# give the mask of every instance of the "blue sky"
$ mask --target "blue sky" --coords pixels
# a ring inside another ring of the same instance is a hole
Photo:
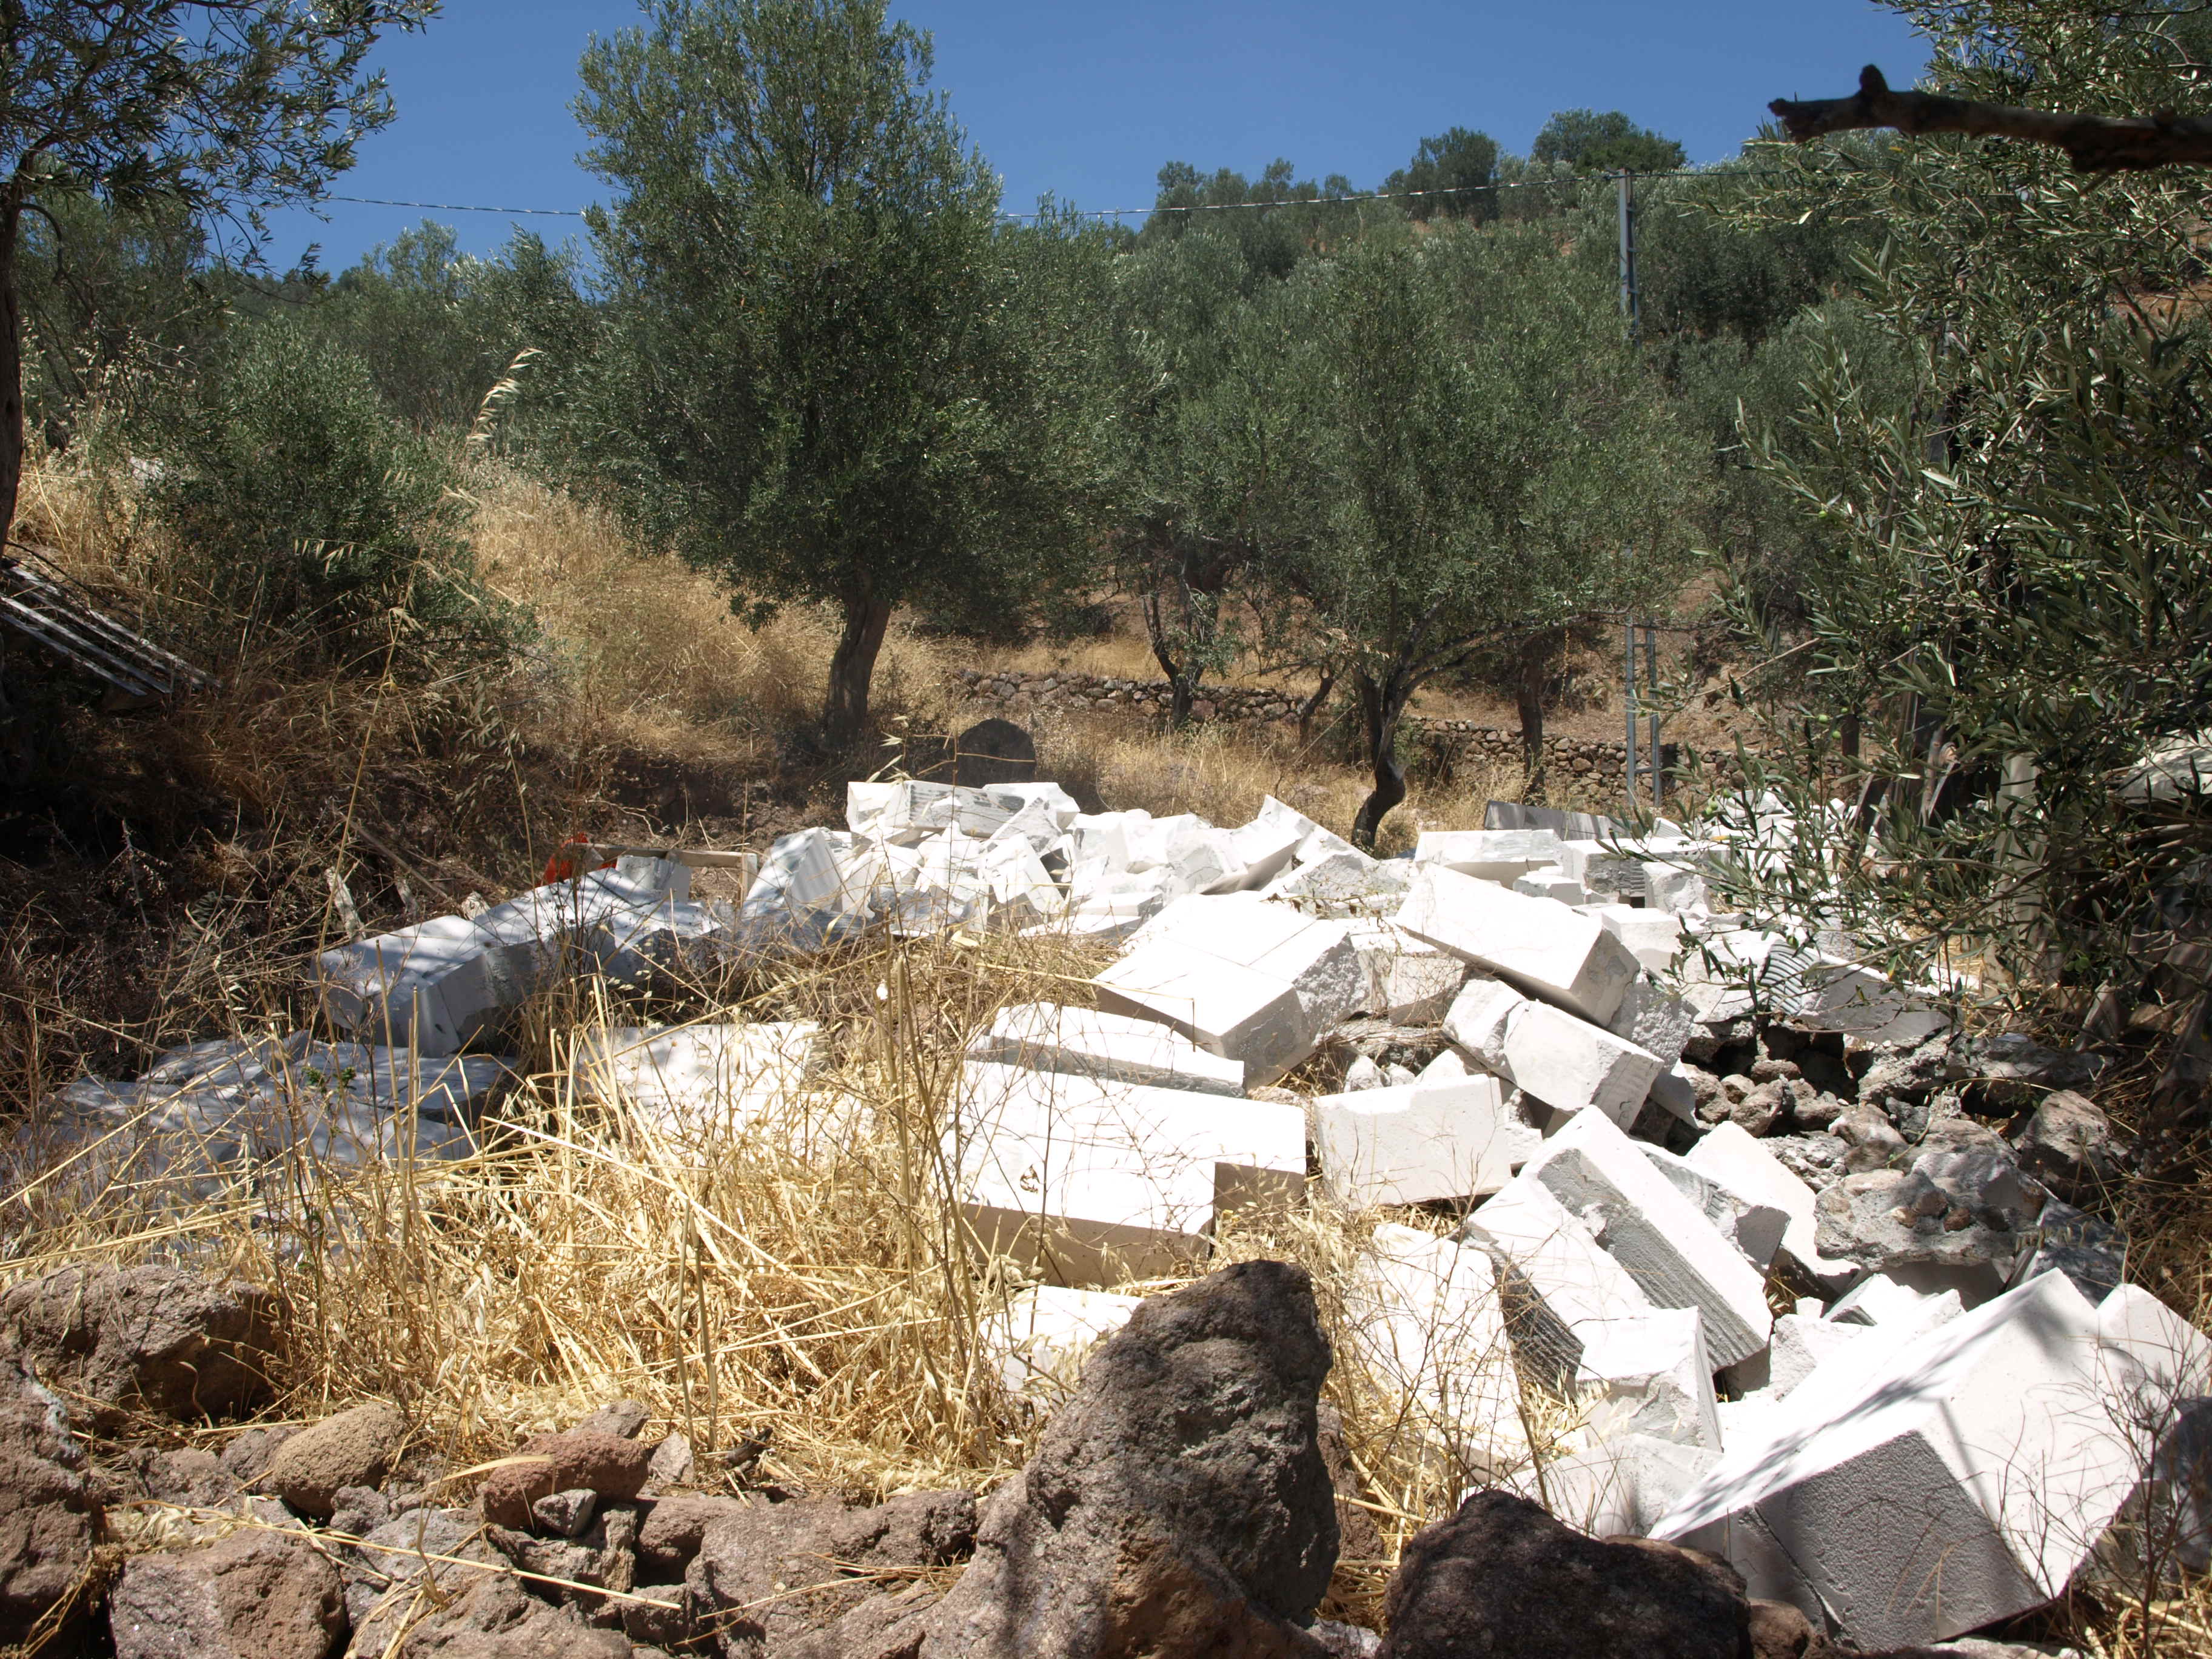
[[[1170,158],[1253,173],[1279,155],[1309,177],[1340,172],[1367,188],[1409,158],[1420,137],[1456,124],[1483,129],[1512,150],[1523,150],[1553,109],[1615,107],[1682,142],[1698,162],[1732,155],[1775,97],[1842,95],[1869,60],[1901,84],[1920,72],[1925,52],[1894,11],[1866,0],[1585,0],[1570,6],[1536,0],[1130,0],[1074,5],[1055,0],[893,0],[897,13],[935,34],[938,85],[1004,180],[1006,208],[1026,210],[1046,191],[1089,210],[1148,204],[1157,169]],[[640,15],[631,0],[447,0],[445,15],[421,34],[395,39],[380,52],[400,112],[395,125],[362,146],[358,167],[333,187],[348,195],[512,207],[580,209],[603,190],[575,161],[582,140],[569,110],[578,55],[590,36],[632,26]],[[281,269],[313,240],[333,270],[427,216],[455,224],[467,249],[490,252],[516,222],[500,216],[331,204],[325,223],[303,213],[281,215],[269,256]],[[556,240],[581,230],[577,220],[526,220]]]

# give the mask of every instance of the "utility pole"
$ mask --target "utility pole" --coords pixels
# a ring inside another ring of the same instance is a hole
[[[1619,218],[1620,301],[1627,343],[1633,348],[1640,340],[1640,310],[1636,260],[1633,173],[1625,167],[1617,173]]]
[[[1632,823],[1637,816],[1637,783],[1638,767],[1638,707],[1637,674],[1638,629],[1632,617],[1625,620],[1626,653],[1625,699],[1626,729],[1625,752],[1625,775],[1626,816]]]
[[[1661,735],[1662,717],[1656,708],[1649,717],[1650,787],[1655,817],[1662,805],[1663,791]],[[1658,629],[1654,623],[1647,625],[1645,635],[1646,684],[1656,692],[1658,686]]]

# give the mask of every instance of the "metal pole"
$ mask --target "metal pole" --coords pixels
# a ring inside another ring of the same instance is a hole
[[[1661,738],[1662,715],[1655,712],[1649,716],[1650,744],[1650,774],[1653,807],[1656,814],[1662,805],[1663,785]],[[1657,665],[1657,630],[1656,623],[1646,624],[1645,647],[1646,684],[1656,691],[1659,683]]]
[[[1632,820],[1636,813],[1638,756],[1636,628],[1632,621],[1626,623],[1626,794],[1628,814]]]
[[[1627,343],[1632,347],[1640,340],[1640,313],[1634,236],[1633,173],[1624,167],[1618,174],[1620,301]]]

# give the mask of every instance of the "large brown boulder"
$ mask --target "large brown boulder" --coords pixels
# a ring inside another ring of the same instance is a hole
[[[1470,1496],[1454,1516],[1424,1528],[1406,1545],[1385,1597],[1387,1634],[1380,1659],[1753,1659],[1750,1617],[1741,1578],[1727,1564],[1697,1552],[1646,1539],[1595,1540],[1566,1527],[1524,1498],[1493,1489]]]
[[[137,1411],[182,1419],[232,1415],[248,1409],[270,1395],[268,1375],[277,1338],[277,1304],[273,1293],[240,1281],[211,1279],[184,1270],[156,1265],[120,1269],[99,1266],[67,1267],[0,1291],[0,1353],[74,1401],[81,1401],[96,1428],[116,1428]]]
[[[629,1659],[633,1650],[629,1638],[611,1630],[586,1628],[573,1611],[556,1607],[530,1594],[512,1576],[495,1575],[478,1579],[450,1605],[414,1626],[398,1650],[401,1659]]]
[[[347,1619],[339,1573],[304,1537],[250,1528],[235,1532],[209,1546],[137,1555],[129,1561],[110,1595],[109,1615],[117,1659],[330,1659],[346,1637]]]
[[[0,1644],[18,1644],[43,1614],[72,1592],[87,1570],[103,1529],[103,1508],[84,1474],[82,1453],[69,1436],[67,1416],[58,1399],[33,1385],[16,1378],[6,1383],[12,1395],[0,1404]]]
[[[604,1498],[628,1499],[637,1496],[647,1476],[653,1448],[618,1435],[582,1429],[532,1437],[514,1455],[530,1460],[495,1469],[485,1480],[480,1492],[486,1520],[512,1528],[528,1529],[532,1524],[532,1504],[556,1492],[588,1489]]]
[[[897,1570],[945,1566],[964,1559],[975,1546],[976,1502],[966,1491],[904,1494],[878,1506],[855,1510],[831,1498],[744,1507],[713,1521],[704,1529],[684,1577],[695,1607],[720,1630],[723,1651],[730,1656],[782,1655],[806,1637],[832,1631],[864,1605],[881,1600],[888,1575],[895,1590]],[[840,1655],[856,1644],[849,1632],[830,1638],[821,1651]]]
[[[1319,1391],[1332,1361],[1305,1271],[1284,1262],[1238,1263],[1138,1307],[1123,1329],[1094,1351],[1074,1395],[1046,1429],[1035,1457],[989,1501],[969,1569],[926,1619],[925,1659],[1103,1659],[1126,1655],[1317,1656],[1325,1650],[1304,1631],[1328,1585],[1340,1542],[1332,1485],[1316,1435]]]

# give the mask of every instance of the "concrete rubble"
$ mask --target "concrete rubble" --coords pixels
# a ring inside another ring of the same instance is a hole
[[[1006,1285],[979,1347],[1008,1394],[1048,1406],[1139,1304],[1130,1286],[1205,1262],[1225,1215],[1327,1203],[1366,1237],[1346,1291],[1343,1357],[1463,1486],[1502,1485],[1593,1534],[1647,1534],[1710,1551],[1830,1637],[1868,1649],[1942,1640],[2058,1596],[2125,1516],[2173,1503],[2191,1401],[2212,1393],[2212,1347],[2126,1278],[2128,1241],[2085,1207],[2126,1173],[2130,1148],[2085,1095],[2097,1066],[2020,1038],[1954,1046],[1940,1003],[1854,962],[1834,929],[1713,910],[1729,862],[1764,867],[1791,854],[1797,832],[1767,808],[1691,832],[1495,811],[1486,830],[1423,834],[1411,858],[1373,859],[1274,799],[1239,828],[1135,811],[1090,813],[1050,782],[972,789],[899,781],[849,786],[846,825],[781,836],[739,903],[693,903],[680,862],[635,857],[491,908],[337,946],[319,959],[324,1006],[355,1043],[291,1036],[175,1049],[136,1082],[71,1085],[16,1144],[86,1147],[80,1173],[221,1184],[301,1146],[349,1158],[467,1156],[513,1072],[482,1048],[526,999],[570,973],[654,987],[702,962],[747,964],[860,938],[957,929],[1084,940],[1112,958],[1086,982],[994,1010],[968,1038],[939,1149],[972,1247]],[[810,1024],[726,1021],[599,1030],[578,1044],[565,1077],[577,1100],[681,1145],[747,1133],[822,1134],[846,1122],[817,1089],[831,1035]]]

